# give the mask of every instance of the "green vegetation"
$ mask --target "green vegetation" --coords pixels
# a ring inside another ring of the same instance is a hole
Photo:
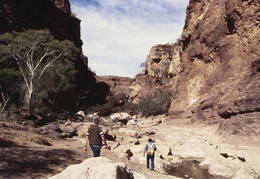
[[[121,95],[117,95],[109,97],[106,103],[102,105],[98,105],[94,107],[88,108],[85,113],[90,113],[97,112],[101,116],[106,116],[111,114],[112,113],[121,112],[125,112],[137,114],[142,114],[140,115],[148,117],[147,116],[163,114],[168,112],[170,105],[172,93],[169,91],[164,91],[157,95],[159,96],[153,98],[153,97],[149,95],[143,98],[136,104],[128,102],[126,102],[126,98]]]
[[[62,105],[65,107],[64,99],[71,93],[77,100],[75,105],[81,101],[88,102],[90,95],[88,90],[82,91],[73,90],[76,84],[75,76],[77,72],[75,65],[76,60],[80,55],[80,50],[76,48],[72,42],[67,40],[59,41],[52,36],[49,30],[28,30],[21,32],[7,33],[0,35],[0,116],[3,120],[7,115],[11,115],[18,111],[22,107],[26,107],[30,114],[44,114],[64,112]],[[86,113],[98,112],[100,116],[106,116],[112,113],[120,112],[124,111],[133,114],[141,114],[144,116],[155,115],[165,113],[169,110],[171,92],[165,91],[155,97],[149,96],[142,98],[138,104],[128,103],[126,97],[122,94],[107,97],[105,101],[103,100],[107,95],[107,93],[103,95],[101,100],[103,104],[98,104],[90,107],[85,110]],[[79,107],[83,108],[85,103]]]
[[[99,112],[97,113],[101,116],[107,116],[111,114],[111,113],[122,112],[122,111],[127,112],[131,112],[135,111],[135,108],[136,104],[131,103],[127,102],[125,96],[123,95],[116,95],[112,96],[109,96],[107,99],[106,103],[105,103],[101,105],[99,104],[97,105],[86,109],[86,113],[90,113]]]
[[[41,106],[52,108],[55,104],[56,100],[60,98],[63,92],[73,87],[75,83],[75,60],[79,55],[79,51],[72,42],[67,40],[59,41],[54,38],[48,30],[26,30],[28,31],[21,32],[7,33],[0,35],[0,87],[1,95],[0,102],[1,114],[3,114],[4,110],[13,103],[13,104],[27,107],[32,112]]]
[[[19,98],[20,82],[22,78],[22,77],[19,72],[12,68],[3,68],[3,70],[1,66],[0,73],[0,84],[1,84],[0,88],[1,98],[2,99],[1,103],[0,112],[0,116],[4,113],[6,106],[11,102],[18,101]]]
[[[164,91],[160,93],[157,98],[152,98],[151,96],[147,96],[147,97],[141,99],[137,106],[137,113],[141,113],[144,116],[158,115],[160,114],[167,113],[169,109],[171,100],[172,93],[169,91]]]

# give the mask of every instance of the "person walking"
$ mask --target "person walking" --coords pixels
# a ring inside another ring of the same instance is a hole
[[[103,143],[106,147],[107,149],[107,143],[103,132],[101,127],[99,125],[99,119],[97,118],[96,117],[93,121],[94,124],[90,126],[87,132],[86,137],[86,145],[84,147],[84,151],[87,151],[87,148],[88,142],[90,146],[93,153],[94,157],[99,157],[101,152],[102,145]]]
[[[154,171],[155,164],[154,166],[155,150],[156,152],[157,148],[155,144],[154,144],[152,139],[150,137],[148,140],[148,143],[145,145],[143,154],[144,158],[146,153],[146,162],[147,168],[151,170],[152,171]],[[150,160],[151,162],[151,169],[150,166]]]

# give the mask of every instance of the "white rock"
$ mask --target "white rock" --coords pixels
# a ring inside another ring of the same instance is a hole
[[[98,157],[94,158],[90,158],[86,160],[79,164],[69,166],[63,171],[59,174],[51,177],[48,179],[87,179],[85,178],[92,179],[104,179],[102,178],[111,179],[118,179],[116,178],[124,179],[128,179],[134,178],[143,179],[147,178],[143,175],[138,173],[133,173],[127,168],[125,164],[121,162],[119,163],[114,163],[109,159],[102,157]]]
[[[85,112],[83,111],[79,111],[75,114],[81,116],[84,118],[85,118]]]
[[[115,113],[111,115],[110,116],[111,119],[114,120],[130,120],[131,119],[131,115],[127,114],[129,113],[121,112],[123,113]]]
[[[127,122],[127,126],[136,126],[137,124],[134,120],[130,120]]]

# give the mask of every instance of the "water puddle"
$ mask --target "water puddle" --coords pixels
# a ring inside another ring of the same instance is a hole
[[[195,161],[184,161],[179,165],[174,167],[169,169],[169,168],[165,171],[170,175],[171,175],[186,179],[192,178],[193,179],[214,179],[214,177],[208,173],[207,169],[204,169],[199,166],[199,163],[201,162]]]

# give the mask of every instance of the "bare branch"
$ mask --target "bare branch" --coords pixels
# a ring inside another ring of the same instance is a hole
[[[57,57],[52,60],[47,64],[46,64],[44,68],[41,72],[39,78],[38,79],[39,81],[41,77],[45,70],[53,63],[58,59],[63,56],[66,56],[67,54],[67,53],[66,51],[63,55],[62,53],[57,56]]]
[[[53,52],[54,54],[54,50],[53,50],[49,52],[45,52],[43,56],[42,56],[37,64],[34,69],[35,70],[36,70],[43,60],[44,58],[52,54]]]
[[[2,115],[6,106],[11,98],[12,94],[12,92],[7,98],[6,100],[5,97],[2,91],[1,94],[3,101],[4,104],[1,108],[0,116],[1,115]]]

